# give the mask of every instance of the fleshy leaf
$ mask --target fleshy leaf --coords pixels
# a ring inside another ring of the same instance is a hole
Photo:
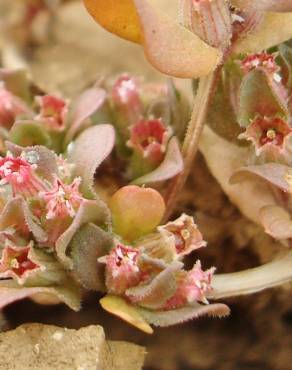
[[[99,165],[106,159],[113,149],[115,141],[115,133],[113,127],[108,124],[102,124],[91,127],[86,130],[79,136],[74,144],[72,151],[69,154],[69,161],[75,164],[75,175],[82,177],[81,189],[84,194],[88,196],[94,196],[93,184],[94,180],[94,175]]]
[[[143,188],[133,185],[129,185],[118,190],[111,198],[109,204],[112,214],[114,231],[128,241],[133,241],[136,239],[153,231],[160,222],[165,211],[165,204],[163,198],[156,190],[149,188]]]
[[[106,232],[94,224],[90,223],[82,227],[74,236],[70,244],[70,255],[73,261],[73,267],[74,275],[81,285],[87,289],[91,290],[104,291],[105,288],[104,283],[104,267],[102,264],[98,264],[97,259],[102,256],[107,255],[113,243],[113,239],[110,234]]]
[[[234,51],[236,53],[251,53],[267,49],[288,40],[292,37],[292,29],[291,25],[292,21],[292,13],[281,13],[269,12],[265,14],[264,19],[257,29],[250,33],[247,37],[242,39],[238,44],[235,44]]]
[[[284,76],[284,81],[285,79],[285,69],[287,69],[287,73],[286,80],[285,82],[289,90],[290,89],[292,88],[292,48],[285,44],[281,44],[278,48],[282,61],[283,65],[284,63],[285,68],[282,68],[282,73]]]
[[[261,220],[266,232],[270,235],[277,239],[283,240],[288,239],[292,237],[292,221],[290,216],[288,212],[284,209],[278,206],[272,205],[261,208],[260,215]]]
[[[229,315],[230,311],[227,305],[221,304],[214,304],[206,305],[194,304],[196,305],[189,306],[174,310],[164,311],[152,311],[145,309],[139,308],[139,311],[146,321],[155,326],[164,327],[174,325],[188,321],[205,315],[212,316],[216,316],[221,317]]]
[[[257,9],[257,10],[266,11],[284,12],[288,12],[292,11],[292,1],[290,0],[238,0],[232,0],[232,5],[233,5],[240,8],[240,9],[244,9],[248,7],[253,7]]]
[[[125,300],[120,297],[111,295],[107,295],[107,296],[101,299],[100,302],[101,306],[107,311],[117,316],[132,325],[148,334],[153,334],[153,329],[149,325],[143,318],[139,311],[135,306],[128,304]]]
[[[175,176],[180,173],[183,169],[183,161],[182,156],[180,150],[178,141],[176,137],[172,137],[169,141],[166,152],[165,157],[162,163],[154,170],[152,172],[140,177],[131,183],[139,185],[145,184],[154,183],[167,180]]]
[[[156,8],[152,5],[153,1],[137,0],[118,2],[112,0],[108,1],[88,0],[84,0],[87,9],[92,14],[96,21],[109,31],[129,40],[140,43],[144,46],[145,54],[150,63],[161,72],[177,77],[188,78],[195,78],[209,73],[214,70],[221,60],[221,55],[220,51],[209,46],[196,35],[186,29],[173,19]]]
[[[33,216],[30,211],[27,205],[22,197],[15,197],[8,202],[7,202],[0,216],[0,230],[4,230],[10,227],[19,227],[21,231],[25,231],[26,227],[34,236],[37,241],[41,243],[46,241],[48,237],[45,231],[37,224],[33,220]]]
[[[30,86],[31,83],[29,79],[27,70],[23,69],[0,69],[0,78],[3,82],[4,80],[5,85],[10,92],[24,100],[24,101],[29,102],[31,101],[31,97]],[[30,110],[27,106],[27,111],[29,112]]]
[[[239,121],[242,126],[246,126],[250,123],[250,119],[254,119],[257,114],[263,117],[268,116],[273,116],[279,114],[284,115],[288,115],[286,103],[284,99],[278,94],[276,89],[274,89],[271,83],[264,71],[260,70],[254,70],[247,74],[243,79],[240,89]]]
[[[256,177],[252,178],[248,178],[243,182],[239,184],[230,184],[229,180],[233,173],[247,164],[247,160],[249,153],[248,148],[240,147],[233,144],[221,138],[213,132],[207,127],[206,127],[200,143],[200,148],[205,158],[210,171],[217,180],[229,198],[240,210],[244,215],[256,223],[261,224],[259,217],[260,210],[263,206],[276,204],[275,197],[270,185],[265,181]]]
[[[230,184],[235,184],[245,180],[248,174],[253,174],[262,178],[268,181],[272,184],[276,186],[285,192],[292,191],[291,186],[288,181],[287,182],[290,172],[290,167],[281,164],[275,163],[269,163],[261,165],[244,167],[235,172],[230,179]]]
[[[236,95],[238,92],[236,87],[233,83],[237,76],[233,76],[236,74],[232,70],[233,66],[225,69],[224,77],[221,75],[217,85],[216,92],[214,95],[207,117],[207,123],[216,133],[229,141],[237,141],[241,130],[238,124],[233,107],[231,103],[232,96],[230,96],[231,94],[235,95],[234,99],[237,103],[238,98]],[[232,86],[228,86],[225,81],[228,81],[230,85],[233,84]]]
[[[139,21],[136,11],[135,6],[132,0],[125,0],[121,1],[111,0],[84,0],[85,5],[87,9],[94,19],[106,29],[110,32],[114,33],[121,37],[134,42],[141,43],[141,33]]]
[[[195,78],[208,74],[213,71],[220,62],[221,58],[221,52],[217,49],[210,47],[196,35],[189,31],[167,15],[155,9],[149,1],[143,0],[133,0],[136,6],[137,13],[138,13],[143,35],[142,42],[146,57],[153,66],[161,72],[175,77],[186,78]]]
[[[73,104],[72,112],[69,115],[68,130],[65,139],[65,145],[67,145],[82,128],[87,119],[102,106],[106,98],[106,94],[105,90],[98,87],[93,87],[93,88],[86,90]]]
[[[24,282],[24,286],[28,287],[41,286],[54,286],[66,284],[68,277],[64,269],[56,259],[53,254],[50,254],[45,251],[45,249],[41,249],[33,247],[32,246],[28,255],[29,259],[38,266],[40,267],[38,271],[34,274],[28,274],[27,278]],[[74,284],[72,281],[72,288]],[[25,263],[24,266],[25,269]]]
[[[24,147],[36,145],[42,145],[47,147],[51,147],[51,140],[49,135],[41,124],[37,122],[31,121],[17,121],[12,127],[9,133],[9,138],[12,142],[16,144]]]
[[[55,177],[58,173],[57,158],[54,152],[43,146],[38,145],[34,146],[22,147],[10,142],[6,142],[7,149],[15,156],[19,156],[23,154],[30,156],[32,155],[36,158],[36,162],[37,166],[36,173],[43,178],[50,182],[54,181]]]
[[[7,280],[5,281],[0,281],[0,309],[16,301],[21,300],[28,297],[32,297],[40,293],[43,293],[55,296],[61,301],[68,305],[71,309],[75,311],[79,311],[81,307],[81,293],[77,286],[71,281],[66,283],[63,283],[62,286],[46,287],[21,287],[12,280]]]
[[[170,265],[153,279],[150,284],[137,286],[137,287],[130,288],[126,291],[126,295],[134,302],[142,306],[147,308],[154,309],[161,308],[167,300],[173,296],[176,290],[177,284],[176,286],[175,272],[179,271],[183,267],[183,263],[175,262]]]
[[[109,211],[106,206],[102,201],[89,200],[85,200],[81,205],[72,223],[68,229],[60,236],[56,242],[56,250],[57,256],[62,264],[67,268],[72,269],[73,265],[73,262],[71,258],[67,256],[67,249],[73,237],[78,230],[84,225],[88,223],[95,223],[101,225],[108,225],[110,221],[110,215]]]

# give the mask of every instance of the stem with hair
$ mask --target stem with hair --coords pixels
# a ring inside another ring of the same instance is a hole
[[[184,170],[172,180],[165,196],[166,204],[166,213],[164,217],[165,222],[170,217],[176,204],[177,198],[189,174],[198,150],[199,142],[204,126],[205,121],[212,94],[214,90],[220,66],[216,71],[204,77],[200,78],[198,90],[195,97],[191,119],[187,131],[182,148],[182,153],[184,160]]]

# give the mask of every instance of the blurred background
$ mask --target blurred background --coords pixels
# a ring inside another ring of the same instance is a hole
[[[145,370],[290,370],[292,366],[292,318],[291,285],[283,288],[245,297],[228,300],[232,312],[230,317],[222,319],[205,318],[178,326],[164,329],[156,329],[152,337],[144,334],[102,311],[98,303],[99,296],[88,293],[81,312],[75,313],[62,305],[51,307],[40,306],[28,300],[9,306],[4,312],[7,322],[5,328],[13,328],[24,322],[39,322],[77,328],[92,324],[103,325],[108,339],[132,341],[147,347]],[[141,75],[148,81],[162,81],[167,78],[155,71],[145,60],[141,49],[108,33],[95,24],[85,10],[81,1],[35,0],[0,0],[0,65],[5,68],[27,68],[36,86],[47,92],[57,93],[69,98],[77,95],[101,77],[114,77],[123,72]],[[206,267],[214,265],[218,267],[218,272],[231,272],[255,266],[268,261],[273,257],[277,247],[262,230],[243,217],[229,201],[209,171],[202,156],[198,155],[193,170],[179,202],[177,213],[184,211],[194,216],[209,246],[195,256],[201,259]],[[188,93],[189,81],[175,81],[178,86]]]

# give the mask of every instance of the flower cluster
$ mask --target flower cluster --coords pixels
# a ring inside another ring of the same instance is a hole
[[[113,197],[111,203],[111,209],[114,220],[124,215],[123,226],[114,223],[114,230],[118,230],[119,234],[114,242],[109,254],[98,259],[99,263],[105,265],[105,283],[109,295],[101,299],[102,306],[107,310],[137,326],[135,315],[140,315],[149,323],[155,323],[159,325],[166,325],[170,324],[168,317],[172,316],[172,323],[177,323],[184,320],[185,310],[190,310],[188,319],[204,313],[211,313],[215,315],[226,315],[229,311],[228,306],[209,304],[207,297],[212,290],[212,278],[216,268],[204,271],[199,260],[194,265],[190,270],[186,270],[182,261],[184,257],[190,255],[192,251],[207,246],[193,218],[184,214],[179,218],[164,225],[154,227],[153,220],[159,213],[159,201],[156,197],[156,209],[149,212],[149,206],[157,195],[153,189],[143,189],[133,186],[120,189]],[[149,228],[150,232],[141,237],[128,232],[130,224],[141,230],[141,226]],[[121,206],[127,204],[127,208],[121,211]],[[138,200],[140,209],[139,211],[135,205]],[[135,215],[135,224],[130,218]],[[143,327],[144,332],[151,329]],[[155,224],[159,223],[160,217]]]
[[[168,159],[168,152],[173,152],[175,137],[173,137],[173,128],[176,124],[174,121],[175,111],[179,111],[183,97],[175,97],[172,102],[170,97],[177,96],[173,85],[145,84],[140,80],[130,75],[124,74],[115,81],[111,89],[111,95],[110,104],[113,110],[114,122],[118,133],[121,137],[120,154],[124,155],[125,160],[129,163],[128,173],[131,178],[143,177],[147,174],[158,168],[164,161]],[[173,169],[173,173],[169,173],[167,177],[173,177],[181,170],[179,167]],[[187,117],[184,122],[180,122],[180,126],[186,123]]]
[[[0,165],[0,307],[20,298],[41,293],[53,295],[77,311],[80,307],[81,289],[106,290],[107,294],[100,302],[106,309],[133,323],[133,315],[143,315],[144,331],[149,331],[149,325],[157,320],[145,316],[174,315],[171,323],[166,320],[166,326],[184,320],[184,309],[192,310],[188,318],[196,317],[204,314],[223,315],[228,313],[228,307],[220,304],[209,304],[207,297],[211,290],[213,268],[204,272],[198,260],[190,271],[184,269],[183,258],[206,244],[192,217],[184,214],[176,220],[159,226],[165,211],[165,203],[159,192],[144,185],[149,182],[162,182],[178,174],[183,167],[178,138],[173,134],[181,132],[183,110],[187,111],[185,101],[173,85],[147,84],[132,76],[122,75],[113,84],[90,87],[73,102],[45,93],[33,97],[28,90],[21,96],[17,95],[19,86],[8,83],[15,72],[6,70],[2,74],[2,93],[0,97],[0,120],[3,149]],[[144,187],[132,185],[122,187],[103,202],[95,187],[96,168],[108,157],[108,165],[117,163],[115,152],[128,165],[127,178],[142,183]],[[1,296],[1,287],[17,289],[18,294],[10,300],[9,295]],[[121,300],[130,311],[116,312],[114,307],[116,300]],[[113,125],[103,124],[99,121],[99,115],[112,120]],[[30,100],[23,98],[28,94]]]

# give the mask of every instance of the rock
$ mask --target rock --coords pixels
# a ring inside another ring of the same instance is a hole
[[[99,326],[90,326],[77,330],[58,327],[49,325],[35,324],[24,324],[13,330],[6,332],[0,334],[0,369],[3,370],[75,370],[116,370],[120,369],[135,370],[139,370],[142,368],[145,353],[143,348],[138,346],[122,342],[106,342],[103,328]]]

